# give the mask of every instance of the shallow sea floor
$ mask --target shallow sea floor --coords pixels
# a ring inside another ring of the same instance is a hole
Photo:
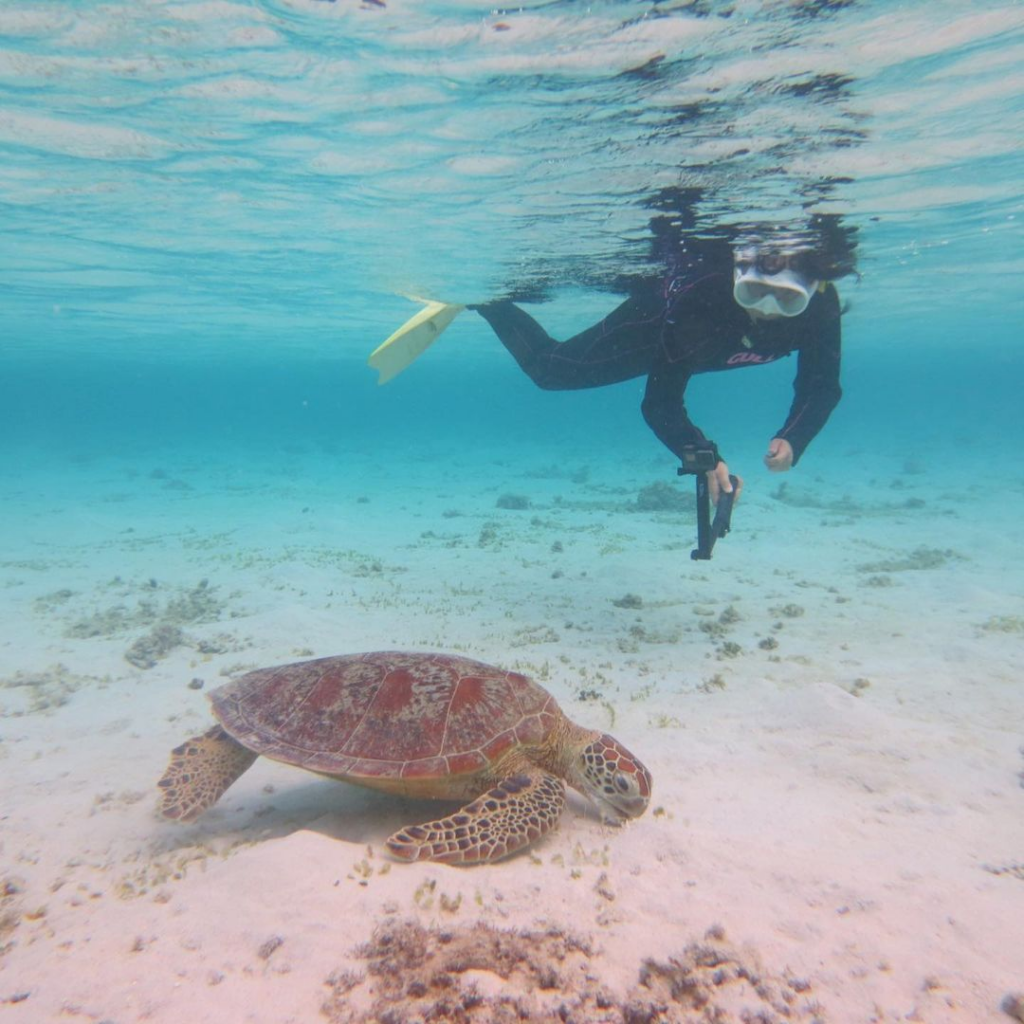
[[[153,451],[55,465],[15,459],[3,487],[6,527],[0,543],[0,759],[4,768],[0,996],[8,1020],[335,1022],[388,1019],[559,1019],[684,1021],[710,1010],[833,1022],[1007,1020],[999,1005],[1024,982],[1024,700],[1019,671],[1024,619],[1024,527],[1011,511],[1024,489],[1019,481],[982,523],[951,477],[911,460],[876,463],[854,449],[777,479],[753,472],[733,527],[710,563],[694,563],[689,484],[666,477],[663,457],[607,459],[538,447],[474,452],[440,442],[425,455],[368,459],[354,448],[293,445],[259,453]],[[613,830],[574,797],[556,833],[507,863],[471,869],[390,863],[381,843],[398,826],[436,816],[439,807],[381,796],[260,760],[199,823],[178,827],[155,817],[156,784],[172,747],[210,723],[205,692],[246,669],[331,654],[391,648],[453,651],[533,674],[577,721],[610,731],[643,758],[656,779],[652,807],[642,819]]]

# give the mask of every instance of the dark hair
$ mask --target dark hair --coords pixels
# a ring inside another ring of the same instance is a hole
[[[796,226],[780,224],[752,224],[736,226],[731,232],[733,249],[749,246],[761,252],[800,253],[809,276],[821,281],[835,280],[856,273],[857,227],[843,224],[840,214],[813,214],[804,225]]]
[[[685,271],[732,273],[733,253],[739,248],[750,246],[762,251],[802,255],[808,274],[820,281],[836,280],[856,272],[857,227],[845,225],[839,214],[812,214],[802,222],[779,223],[753,222],[725,225],[709,224],[699,211],[704,195],[701,189],[676,186],[661,189],[644,200],[643,205],[657,211],[650,221],[649,258],[653,264]]]
[[[831,281],[856,273],[857,227],[844,225],[839,214],[812,214],[799,225],[779,223],[709,224],[699,209],[705,195],[700,188],[673,186],[662,189],[640,201],[640,205],[656,212],[649,218],[647,237],[628,242],[614,270],[582,260],[536,261],[528,274],[505,281],[504,292],[515,300],[530,302],[547,301],[551,289],[567,281],[619,294],[629,293],[667,275],[686,282],[718,273],[732,278],[736,250],[748,245],[767,252],[802,253],[808,275],[819,281]]]

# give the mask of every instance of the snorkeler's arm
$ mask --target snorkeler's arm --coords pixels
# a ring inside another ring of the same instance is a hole
[[[677,367],[656,369],[649,375],[642,407],[644,418],[659,439],[682,461],[684,447],[707,439],[703,432],[690,420],[685,407],[684,396],[690,373]],[[734,500],[738,499],[743,487],[742,478],[730,474],[729,467],[719,454],[719,460],[715,468],[707,473],[710,501],[717,506],[721,492],[734,493]]]
[[[840,310],[838,296],[834,287],[830,283],[819,297],[814,308],[807,313],[815,318],[810,325],[809,343],[802,344],[798,354],[797,373],[794,382],[794,400],[784,425],[774,436],[788,441],[793,451],[793,465],[797,463],[807,446],[823,427],[842,396],[840,383],[841,341]]]
[[[649,376],[642,404],[642,413],[647,423],[661,442],[682,461],[685,446],[707,440],[706,436],[690,419],[685,408],[684,395],[691,374],[677,369],[656,368]]]

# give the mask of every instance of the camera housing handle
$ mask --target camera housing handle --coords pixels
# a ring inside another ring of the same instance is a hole
[[[729,493],[720,493],[713,520],[710,513],[710,497],[707,473],[713,470],[721,460],[716,445],[710,441],[702,441],[684,446],[681,457],[683,463],[677,470],[677,476],[694,475],[696,483],[697,536],[697,547],[691,551],[691,560],[710,560],[715,542],[731,530],[731,518],[738,478],[730,474],[733,491]]]

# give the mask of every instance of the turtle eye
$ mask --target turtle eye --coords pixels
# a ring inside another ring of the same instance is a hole
[[[619,773],[614,776],[613,784],[618,791],[623,794],[627,794],[631,788],[629,779],[623,773]]]

